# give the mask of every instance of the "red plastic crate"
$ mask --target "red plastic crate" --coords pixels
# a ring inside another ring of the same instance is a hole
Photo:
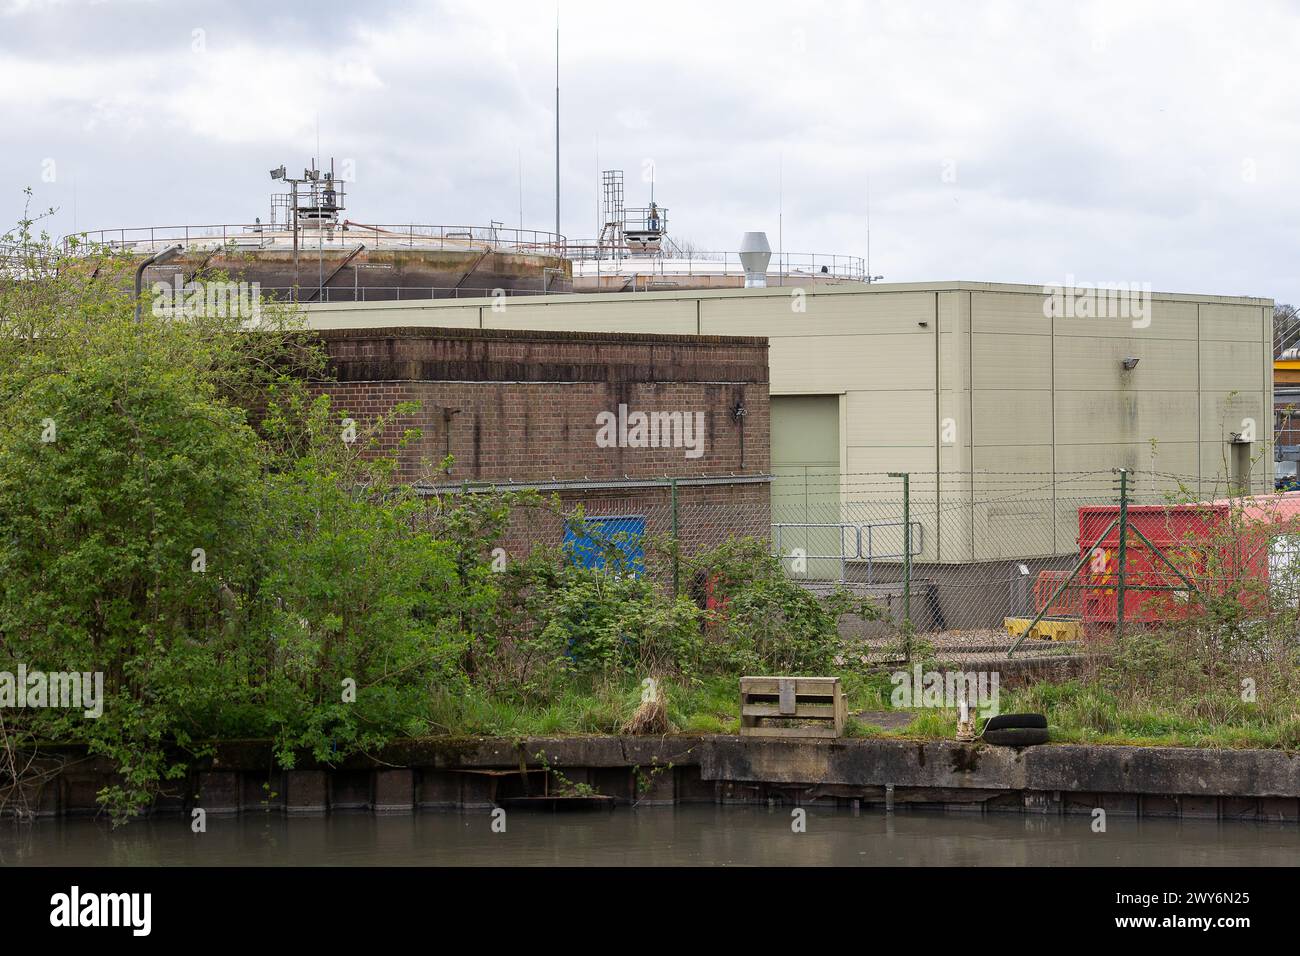
[[[1076,582],[1065,589],[1049,607],[1048,603],[1056,592],[1069,577],[1069,570],[1044,570],[1039,572],[1034,584],[1034,613],[1042,613],[1046,607],[1046,616],[1050,618],[1080,618],[1080,590]]]

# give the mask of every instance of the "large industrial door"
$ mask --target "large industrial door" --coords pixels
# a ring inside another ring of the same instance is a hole
[[[839,395],[819,396],[776,396],[771,398],[771,452],[774,481],[772,488],[773,541],[779,545],[785,568],[794,577],[822,580],[840,579],[842,549],[852,556],[856,547],[852,529],[836,527],[841,523],[839,486],[840,464]]]

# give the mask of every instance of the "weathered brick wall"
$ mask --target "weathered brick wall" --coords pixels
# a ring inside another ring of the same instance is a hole
[[[422,436],[399,454],[403,480],[431,477],[439,481],[523,481],[749,474],[766,474],[770,466],[767,343],[757,338],[423,329],[323,331],[337,381],[324,386],[340,411],[364,423],[401,402],[420,402],[418,412],[395,419],[380,441],[385,452],[394,454],[403,429],[418,428]],[[701,413],[704,427],[701,456],[688,457],[683,447],[599,447],[597,415],[602,412],[617,413],[621,404],[631,412]],[[449,454],[456,460],[449,475],[438,477],[430,472]]]
[[[401,402],[420,402],[417,412],[393,418],[380,437],[381,452],[398,457],[400,478],[443,486],[466,482],[531,483],[768,475],[770,467],[767,341],[762,338],[419,328],[321,331],[336,379],[317,388],[331,395],[340,416],[356,418],[360,429]],[[769,485],[731,482],[678,487],[679,538],[686,553],[719,543],[734,535],[766,535],[770,529]],[[621,404],[630,412],[700,414],[703,422],[702,454],[689,458],[684,447],[600,447],[597,440],[599,413],[617,413]],[[566,489],[559,493],[564,514],[581,504],[588,516],[644,515],[648,537],[667,535],[671,528],[671,493],[667,487]],[[563,538],[564,520],[548,508],[515,513],[503,544],[512,557],[521,557],[538,544],[557,545]],[[407,428],[419,428],[420,438],[399,451],[398,439]],[[449,474],[437,470],[448,454],[455,459]]]

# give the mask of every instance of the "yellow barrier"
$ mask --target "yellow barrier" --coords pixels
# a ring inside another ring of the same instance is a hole
[[[1065,641],[1081,639],[1081,627],[1079,621],[1044,620],[1038,622],[1028,636],[1033,639]],[[1011,637],[1020,637],[1031,622],[1031,618],[1006,618],[1003,625]]]

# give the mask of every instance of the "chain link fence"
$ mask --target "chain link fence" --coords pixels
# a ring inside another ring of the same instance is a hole
[[[1273,621],[1294,612],[1300,587],[1300,495],[1243,494],[1240,489],[1186,474],[1107,471],[1072,473],[778,474],[772,482],[741,485],[685,479],[562,493],[559,507],[532,519],[516,543],[563,543],[577,561],[599,561],[600,541],[616,538],[633,567],[644,567],[647,546],[670,557],[664,584],[707,602],[711,583],[697,570],[699,557],[732,539],[757,538],[778,559],[788,576],[819,594],[842,588],[878,607],[880,620],[845,620],[841,630],[876,651],[910,634],[944,656],[1068,653],[1123,629],[1167,625],[1228,599]]]

